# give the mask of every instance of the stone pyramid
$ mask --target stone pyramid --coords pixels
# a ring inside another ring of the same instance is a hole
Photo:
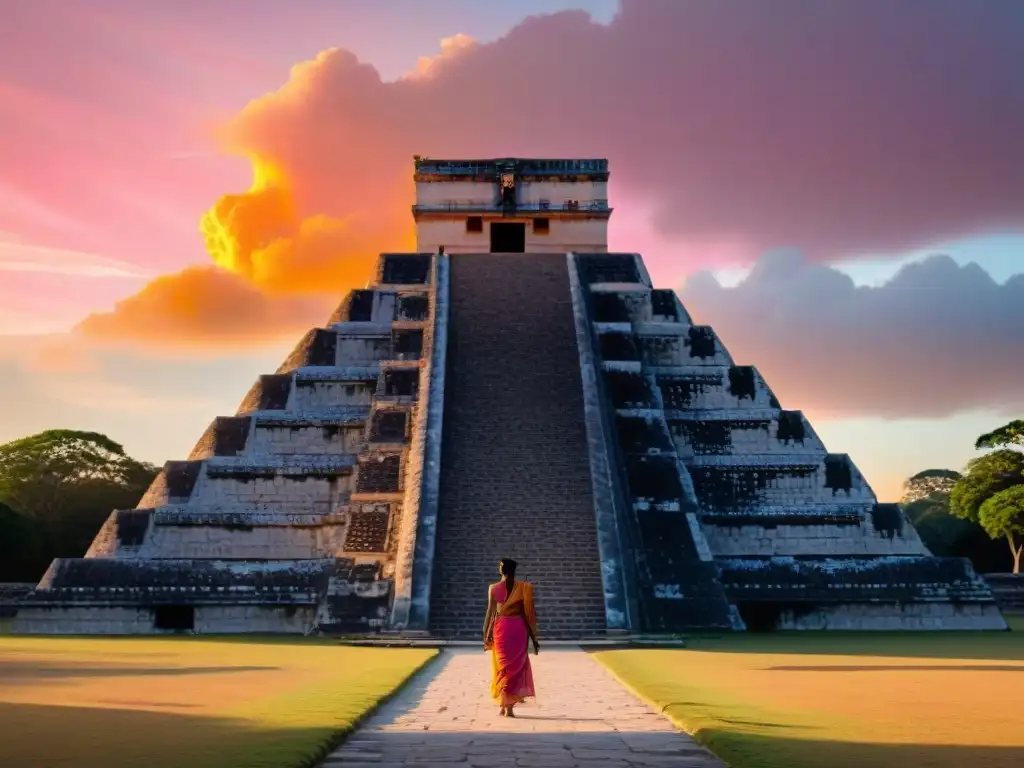
[[[710,327],[695,324],[672,291],[654,289],[639,255],[523,245],[521,232],[512,252],[472,251],[383,254],[368,289],[352,291],[324,327],[309,331],[276,373],[259,377],[234,416],[215,418],[186,461],[169,461],[136,509],[113,511],[84,558],[56,560],[17,614],[16,631],[38,633],[280,632],[393,633],[477,639],[487,594],[499,557],[514,557],[537,591],[542,632],[548,637],[583,638],[717,629],[1006,629],[988,587],[966,560],[932,557],[896,504],[880,504],[848,455],[829,453],[801,412],[783,409],[755,368],[736,364]],[[588,208],[574,201],[564,209],[569,224],[611,211],[599,202]],[[516,171],[555,174],[543,160]],[[507,197],[496,223],[532,209],[509,212]],[[581,171],[558,169],[576,184]]]

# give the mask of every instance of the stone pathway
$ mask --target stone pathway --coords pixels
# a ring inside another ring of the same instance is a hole
[[[537,701],[517,707],[517,718],[500,718],[488,694],[490,657],[481,650],[447,650],[322,763],[329,768],[463,765],[478,768],[522,767],[527,768],[725,768],[724,764],[619,684],[603,666],[579,649],[544,649],[539,656],[531,656],[538,695]]]

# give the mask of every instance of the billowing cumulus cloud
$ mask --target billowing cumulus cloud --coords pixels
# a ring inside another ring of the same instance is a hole
[[[610,26],[597,25],[582,11],[530,18],[493,44],[453,43],[425,69],[430,75],[384,83],[374,68],[337,49],[295,67],[287,84],[245,108],[228,130],[228,144],[289,178],[301,211],[343,215],[356,211],[407,216],[411,154],[474,156],[521,154],[607,155],[611,159],[616,198],[651,209],[661,233],[685,241],[746,241],[751,258],[767,248],[795,245],[820,260],[876,250],[892,252],[995,227],[1024,226],[1024,145],[1016,139],[1024,129],[1024,85],[1015,74],[1024,68],[1024,12],[1013,2],[962,3],[909,0],[897,4],[787,0],[773,3],[657,0],[627,0]]]
[[[91,314],[76,327],[73,334],[100,345],[134,344],[143,349],[177,348],[189,354],[201,353],[205,350],[222,350],[287,340],[315,325],[324,322],[332,309],[332,300],[322,296],[289,297],[269,296],[238,275],[213,267],[195,267],[153,280],[138,293],[118,303],[111,312]]]
[[[1024,273],[1000,285],[975,263],[960,267],[950,257],[938,255],[903,267],[889,282],[876,287],[856,286],[848,276],[827,266],[812,263],[796,252],[777,252],[764,255],[741,284],[725,289],[707,272],[694,274],[679,295],[697,323],[712,325],[738,364],[756,364],[785,407],[825,416],[940,417],[959,411],[988,408],[1012,413],[1024,410],[1024,341]]]
[[[656,231],[679,246],[675,274],[708,264],[707,244],[728,242],[732,253],[749,259],[769,248],[794,245],[818,262],[875,251],[893,252],[992,229],[1024,227],[1024,80],[1024,9],[1014,0],[979,3],[926,0],[865,4],[856,0],[721,3],[717,0],[624,0],[620,13],[605,27],[579,11],[529,18],[494,43],[479,44],[458,35],[406,77],[390,83],[346,50],[330,50],[293,68],[284,86],[251,102],[223,131],[225,149],[252,160],[255,180],[250,191],[223,196],[203,219],[202,230],[214,262],[269,296],[283,296],[267,316],[284,316],[296,294],[343,292],[366,281],[375,252],[413,247],[411,156],[561,155],[610,157],[616,203],[649,212]],[[111,337],[150,328],[167,338],[170,325],[142,307],[149,297],[173,292],[166,280],[159,293],[148,289],[93,326]],[[183,320],[190,334],[211,336],[220,330],[197,323],[223,317],[218,298]],[[211,283],[197,295],[212,297],[223,281],[214,271],[188,275]],[[129,321],[128,308],[154,319],[143,327]]]

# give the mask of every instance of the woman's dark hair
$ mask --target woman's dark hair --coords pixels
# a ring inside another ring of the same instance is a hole
[[[499,561],[503,575],[514,576],[517,565],[516,561],[509,558],[504,558]]]

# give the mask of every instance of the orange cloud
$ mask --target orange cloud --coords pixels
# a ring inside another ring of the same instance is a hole
[[[1019,78],[1021,48],[1006,30],[1016,28],[1010,12],[994,4],[965,4],[949,14],[918,14],[881,3],[858,25],[848,23],[853,0],[826,4],[809,14],[797,0],[778,0],[799,11],[788,14],[772,5],[725,11],[715,1],[659,2],[625,0],[611,24],[599,25],[582,11],[530,17],[497,41],[479,45],[463,35],[443,41],[439,55],[421,60],[415,72],[392,83],[349,51],[332,49],[293,67],[285,85],[249,103],[224,130],[225,148],[253,164],[254,180],[248,192],[223,196],[203,218],[202,229],[211,257],[224,274],[208,270],[162,278],[106,315],[87,319],[82,330],[109,339],[167,343],[173,338],[195,344],[222,337],[236,343],[255,343],[268,334],[293,333],[309,297],[330,295],[335,304],[346,290],[365,284],[376,253],[413,247],[411,156],[600,155],[613,163],[616,190],[649,212],[653,228],[676,242],[743,242],[747,261],[766,248],[797,245],[818,261],[872,252],[895,252],[992,229],[1019,229],[1023,222],[1020,127],[1024,124]],[[992,98],[993,109],[978,109],[978,82]],[[828,39],[828,56],[805,42]],[[671,265],[676,274],[705,262]],[[918,66],[906,67],[908,49]]]
[[[336,296],[270,296],[239,275],[214,267],[191,267],[179,273],[160,277],[147,284],[140,292],[118,303],[111,312],[92,314],[74,329],[86,340],[103,344],[133,344],[144,348],[161,347],[182,348],[191,352],[201,348],[219,349],[287,340],[324,321],[338,300]]]
[[[477,46],[476,41],[468,35],[460,33],[441,40],[441,51],[439,55],[419,57],[416,69],[405,77],[410,80],[438,75],[444,63]]]

